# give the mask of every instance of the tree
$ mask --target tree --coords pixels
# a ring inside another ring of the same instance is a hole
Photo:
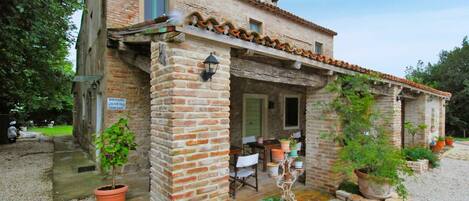
[[[61,110],[67,108],[71,109],[72,100],[71,93],[71,81],[74,75],[71,63],[66,60],[70,43],[73,39],[70,30],[75,29],[71,21],[71,16],[82,4],[77,0],[1,0],[0,5],[0,81],[0,113],[7,114],[13,109],[19,109],[29,112],[45,109]]]
[[[466,106],[469,105],[469,42],[467,36],[463,40],[461,47],[456,47],[450,51],[442,51],[438,62],[434,64],[428,63],[430,64],[425,65],[420,60],[416,67],[408,67],[406,78],[418,82],[429,85],[438,89],[452,93],[451,99],[448,103],[446,114],[446,129],[454,134],[460,134],[469,128],[469,107]]]

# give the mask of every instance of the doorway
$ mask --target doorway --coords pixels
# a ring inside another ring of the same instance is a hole
[[[251,136],[262,137],[267,137],[267,117],[268,97],[267,95],[257,94],[244,94],[243,99],[243,137]]]

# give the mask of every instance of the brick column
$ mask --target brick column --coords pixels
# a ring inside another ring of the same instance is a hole
[[[439,123],[439,136],[444,136],[446,135],[445,130],[446,106],[446,101],[443,99],[440,100],[440,104]]]
[[[308,88],[306,94],[306,127],[305,131],[306,137],[306,155],[305,159],[306,177],[306,185],[318,189],[327,191],[333,193],[338,187],[343,178],[340,174],[333,172],[332,168],[338,157],[340,146],[330,140],[321,138],[321,133],[333,132],[342,130],[337,125],[337,116],[333,114],[325,115],[320,105],[319,107],[317,103],[326,104],[333,100],[335,94],[332,94],[325,89],[318,89]]]
[[[398,86],[393,86],[388,92],[390,94],[377,96],[375,99],[375,108],[380,115],[379,123],[383,124],[391,136],[391,140],[394,145],[401,148],[401,138],[402,124],[401,101],[397,101],[397,96],[401,90]]]
[[[181,43],[152,42],[151,47],[151,150],[150,158],[151,166],[151,201],[179,200],[227,200],[229,189],[228,177],[229,169],[229,116],[230,76],[229,72],[230,58],[230,48],[206,41],[186,36],[186,40]],[[220,63],[219,68],[212,81],[203,82],[200,77],[200,73],[204,68],[202,63],[210,53],[214,51]]]

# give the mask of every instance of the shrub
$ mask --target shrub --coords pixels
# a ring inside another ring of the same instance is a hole
[[[403,149],[403,152],[407,160],[414,161],[420,160],[423,159],[427,159],[432,167],[438,167],[439,165],[439,158],[430,150],[426,148],[422,147],[411,147]]]

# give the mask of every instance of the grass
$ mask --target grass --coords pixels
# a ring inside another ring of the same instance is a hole
[[[454,140],[457,141],[469,141],[469,138],[458,137],[454,137]]]
[[[55,136],[61,136],[72,135],[73,127],[72,125],[57,125],[52,128],[44,127],[36,127],[29,129],[28,130],[28,131],[44,133],[43,134],[50,137]]]

